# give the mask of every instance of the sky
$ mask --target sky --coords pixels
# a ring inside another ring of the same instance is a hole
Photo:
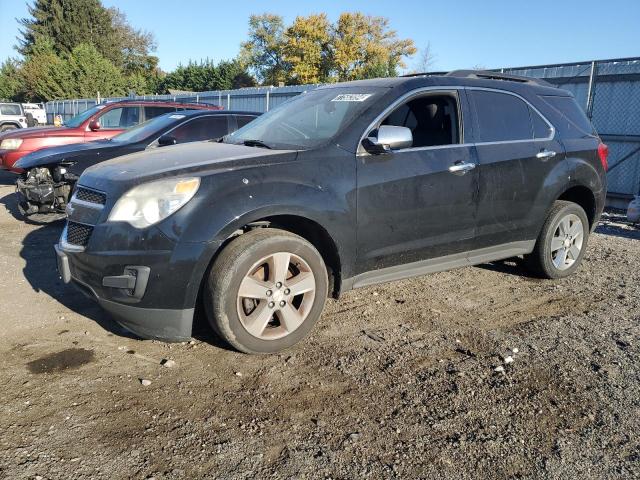
[[[152,32],[156,37],[161,68],[169,72],[181,63],[208,58],[217,61],[236,57],[241,41],[246,40],[249,15],[267,12],[280,14],[288,24],[297,16],[323,12],[333,21],[344,11],[359,11],[372,15],[387,17],[400,38],[412,38],[419,50],[429,45],[435,57],[431,71],[441,71],[474,67],[497,68],[640,56],[640,0],[509,0],[462,0],[458,1],[400,0],[344,0],[340,1],[328,0],[309,2],[301,0],[240,1],[188,0],[102,0],[106,7],[114,6],[125,12],[132,25]],[[27,15],[26,1],[21,0],[0,0],[0,61],[17,54],[13,48],[19,31],[16,19]],[[405,61],[410,70],[418,65],[418,55]]]

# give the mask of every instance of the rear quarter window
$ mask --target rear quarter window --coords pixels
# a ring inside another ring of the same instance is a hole
[[[587,135],[594,135],[596,131],[581,107],[577,103],[573,97],[565,96],[540,96],[558,115],[561,121],[556,126],[562,135],[566,136],[581,137]]]

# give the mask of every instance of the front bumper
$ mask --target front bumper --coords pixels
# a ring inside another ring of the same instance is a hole
[[[71,283],[87,296],[96,301],[120,324],[132,332],[144,338],[166,341],[184,341],[191,338],[192,327],[195,305],[174,308],[183,299],[188,282],[183,282],[182,292],[179,286],[181,282],[167,255],[164,259],[147,257],[152,267],[136,265],[145,258],[138,255],[113,255],[111,251],[104,255],[93,255],[80,251],[69,251],[62,243],[54,246],[57,258],[58,271],[64,283]],[[174,276],[173,281],[166,280]]]

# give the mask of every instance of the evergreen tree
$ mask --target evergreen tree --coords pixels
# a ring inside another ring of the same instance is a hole
[[[17,49],[25,57],[32,55],[37,39],[49,39],[56,54],[61,55],[70,54],[78,44],[92,44],[105,57],[117,65],[121,64],[123,55],[121,46],[117,44],[117,35],[112,23],[113,15],[101,4],[100,0],[36,0],[28,9],[31,17],[20,19],[19,22],[22,27]]]
[[[20,65],[17,60],[10,58],[0,65],[0,99],[7,100],[17,100],[23,95],[23,83],[20,74]]]

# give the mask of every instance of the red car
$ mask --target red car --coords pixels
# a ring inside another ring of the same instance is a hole
[[[83,112],[69,120],[61,127],[30,128],[13,130],[0,134],[0,169],[10,170],[15,173],[22,173],[21,169],[13,168],[14,163],[23,156],[36,150],[53,146],[75,143],[83,143],[101,139],[110,138],[133,126],[163,114],[178,110],[197,109],[222,110],[221,106],[202,104],[192,104],[172,102],[156,101],[124,100],[97,105]]]

